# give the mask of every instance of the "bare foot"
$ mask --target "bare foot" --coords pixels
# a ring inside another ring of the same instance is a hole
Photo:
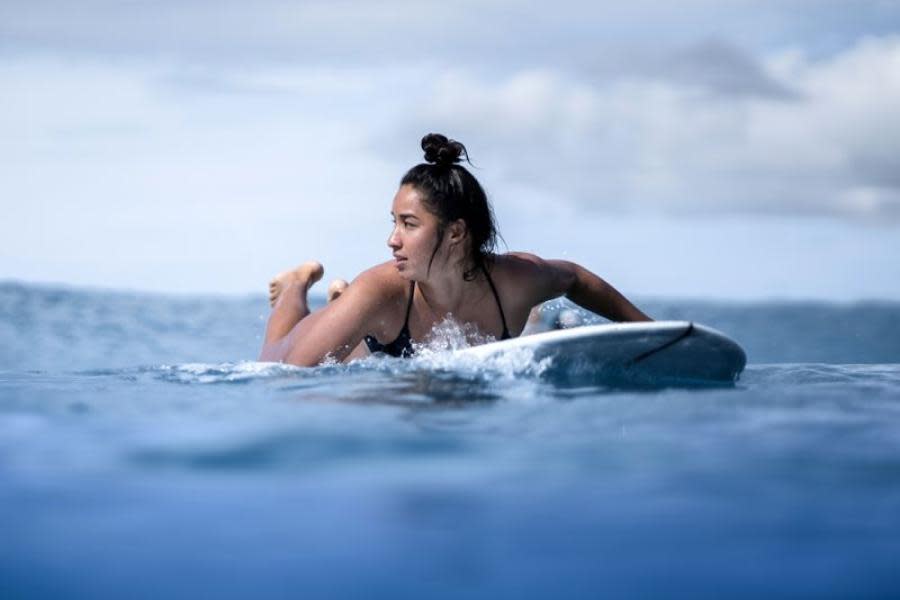
[[[327,292],[327,301],[330,302],[337,298],[345,291],[349,284],[345,280],[341,279],[334,279],[329,285]]]
[[[304,263],[292,270],[285,271],[276,275],[269,284],[269,293],[270,305],[274,306],[283,291],[291,284],[296,283],[301,284],[304,294],[316,282],[321,279],[324,273],[324,268],[318,261],[309,261]]]

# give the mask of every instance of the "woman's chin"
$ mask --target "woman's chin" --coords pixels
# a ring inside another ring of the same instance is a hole
[[[411,280],[413,275],[412,271],[408,267],[407,261],[403,260],[399,261],[395,261],[394,266],[400,276],[405,279]]]

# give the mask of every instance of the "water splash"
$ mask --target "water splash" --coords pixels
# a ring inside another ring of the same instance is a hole
[[[178,365],[162,365],[154,369],[159,378],[168,382],[188,384],[195,383],[207,384],[230,383],[247,383],[254,380],[278,378],[288,376],[301,376],[306,369],[282,363],[246,362],[213,364],[197,363],[189,363]]]
[[[497,341],[494,336],[481,333],[474,323],[461,323],[448,313],[442,322],[437,324],[421,343],[413,343],[415,352],[412,363],[417,368],[432,371],[451,373],[457,377],[486,381],[498,379],[511,379],[525,377],[539,377],[550,365],[551,357],[535,362],[533,350],[526,348],[517,348],[493,355],[487,359],[458,352],[467,348]]]
[[[412,343],[416,354],[452,351],[496,341],[496,338],[490,335],[481,333],[477,326],[471,322],[462,323],[456,320],[451,313],[447,313],[443,320],[434,326],[421,343]]]

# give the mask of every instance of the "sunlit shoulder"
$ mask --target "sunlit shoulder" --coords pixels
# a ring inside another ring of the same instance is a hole
[[[380,337],[386,336],[398,329],[397,322],[402,319],[410,290],[410,282],[401,276],[392,260],[374,266],[360,273],[351,283],[340,299],[344,302],[349,303],[359,310],[364,310],[370,317],[369,332]]]

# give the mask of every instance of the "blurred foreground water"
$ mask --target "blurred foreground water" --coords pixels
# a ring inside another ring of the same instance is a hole
[[[435,358],[407,361],[380,359],[308,369],[254,363],[268,310],[265,299],[161,296],[4,283],[0,292],[0,597],[323,596],[537,596],[596,597],[603,595],[785,597],[895,596],[900,593],[900,303],[724,303],[653,300],[638,304],[656,319],[690,319],[725,331],[747,350],[749,366],[734,389],[627,390],[598,386],[572,388],[539,378],[524,364],[461,366]]]

